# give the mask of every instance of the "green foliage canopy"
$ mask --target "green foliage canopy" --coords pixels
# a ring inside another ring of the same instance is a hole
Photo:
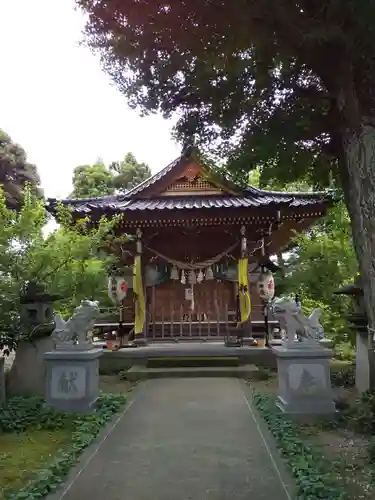
[[[322,322],[328,336],[332,338],[339,344],[345,341],[351,342],[354,346],[355,340],[348,327],[347,315],[351,309],[353,304],[349,298],[334,294],[338,289],[350,282],[357,273],[358,265],[353,246],[348,212],[343,201],[339,201],[329,212],[327,216],[320,220],[305,234],[298,235],[294,238],[293,245],[289,252],[277,255],[282,272],[276,274],[276,292],[279,296],[284,294],[293,295],[298,293],[302,301],[302,305],[308,314],[315,308],[320,308],[322,312]],[[309,191],[313,188],[305,178],[284,185],[276,179],[271,179],[263,188],[274,190],[282,190],[292,192]],[[249,184],[261,188],[261,168],[257,167],[249,174]]]
[[[340,202],[330,211],[329,215],[312,227],[308,233],[295,238],[296,247],[286,256],[285,277],[277,279],[277,293],[296,294],[300,295],[303,306],[309,314],[313,308],[319,307],[322,311],[322,322],[328,335],[337,342],[350,341],[354,344],[354,339],[349,334],[348,322],[346,317],[353,306],[349,298],[334,294],[341,286],[350,282],[357,273],[358,266],[353,246],[351,241],[350,220],[344,203]]]
[[[39,187],[40,181],[36,166],[28,162],[26,154],[23,148],[19,145],[13,142],[9,135],[0,129],[0,184],[2,185],[7,204],[10,208],[18,208],[22,200],[22,191],[27,183],[33,191],[40,196],[43,194]]]
[[[342,153],[337,139],[343,119],[347,119],[348,108],[343,109],[338,101],[342,90],[348,93],[350,86],[365,86],[373,73],[375,32],[371,20],[375,18],[375,4],[370,0],[360,2],[328,0],[321,2],[302,1],[258,0],[252,2],[213,0],[170,1],[163,3],[146,0],[140,5],[138,0],[111,1],[97,0],[76,0],[89,15],[86,30],[86,43],[100,54],[105,69],[132,105],[144,111],[161,111],[167,116],[176,111],[181,116],[177,128],[177,136],[186,138],[195,133],[201,143],[212,148],[218,138],[231,153],[231,169],[235,176],[261,164],[271,169],[276,165],[278,174],[286,182],[306,174],[320,184],[329,182],[332,173],[338,174],[336,158]],[[371,97],[364,87],[356,94],[363,112]]]
[[[98,162],[92,165],[82,165],[75,168],[73,172],[73,184],[74,190],[70,197],[73,198],[85,198],[98,197],[113,194],[114,190],[112,181],[113,181],[111,174],[103,163]]]
[[[122,161],[116,162],[112,162],[108,169],[100,159],[94,165],[82,165],[75,168],[73,174],[73,191],[70,198],[89,198],[110,195],[116,192],[125,192],[151,176],[151,171],[148,165],[142,162],[138,162],[132,153],[127,153]]]
[[[123,161],[119,162],[113,162],[110,166],[110,170],[113,174],[113,184],[115,188],[120,191],[126,191],[131,189],[150,177],[151,173],[150,167],[147,164],[138,162],[132,153],[127,153]]]
[[[103,217],[96,228],[89,228],[86,220],[82,220],[73,225],[69,211],[60,208],[59,213],[61,228],[46,237],[42,234],[47,220],[47,214],[42,201],[37,199],[27,187],[23,195],[24,200],[21,209],[17,211],[7,208],[4,192],[0,190],[0,350],[6,346],[10,349],[14,349],[20,339],[25,333],[20,322],[20,298],[26,284],[31,281],[35,281],[46,286],[47,292],[60,294],[65,298],[58,306],[63,313],[71,312],[82,298],[99,298],[104,295],[105,284],[105,260],[97,259],[97,252],[118,221],[115,217],[110,222]]]

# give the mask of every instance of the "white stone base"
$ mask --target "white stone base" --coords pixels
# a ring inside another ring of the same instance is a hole
[[[321,415],[335,413],[335,405],[333,399],[330,376],[329,361],[332,357],[332,351],[318,347],[301,349],[301,347],[296,349],[283,347],[274,347],[273,350],[277,358],[279,388],[278,405],[281,410],[286,413],[300,415]]]
[[[137,347],[144,347],[148,346],[148,342],[147,338],[146,338],[142,335],[136,335],[133,342],[133,345]]]

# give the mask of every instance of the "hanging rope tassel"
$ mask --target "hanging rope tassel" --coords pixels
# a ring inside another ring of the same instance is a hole
[[[133,269],[133,289],[135,297],[135,322],[134,329],[135,335],[142,333],[143,331],[145,320],[145,299],[143,289],[141,267],[141,256],[139,255],[135,257]]]
[[[249,318],[251,311],[251,301],[249,293],[248,274],[248,258],[239,259],[238,266],[239,294],[239,298],[240,314],[241,323],[245,323]]]

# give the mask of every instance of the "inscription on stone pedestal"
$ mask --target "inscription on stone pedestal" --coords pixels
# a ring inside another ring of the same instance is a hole
[[[51,379],[51,397],[57,399],[81,399],[85,397],[86,391],[86,369],[80,366],[68,365],[60,365],[52,368]]]
[[[301,395],[313,395],[325,390],[327,386],[325,378],[325,371],[323,366],[319,364],[293,364],[288,367],[289,383],[289,388]]]

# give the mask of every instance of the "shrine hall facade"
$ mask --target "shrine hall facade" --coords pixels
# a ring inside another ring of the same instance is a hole
[[[319,218],[325,215],[333,200],[324,193],[278,192],[264,190],[249,186],[244,188],[215,175],[193,154],[184,154],[162,170],[126,193],[87,199],[61,199],[62,204],[70,208],[75,219],[89,217],[91,221],[97,221],[102,216],[122,215],[116,234],[126,234],[133,237],[120,248],[111,248],[123,265],[120,275],[127,282],[128,292],[121,305],[121,321],[130,326],[133,324],[137,297],[133,292],[133,264],[135,255],[140,255],[144,296],[144,317],[143,335],[148,338],[189,337],[223,337],[229,326],[238,322],[238,285],[237,264],[243,250],[242,241],[246,242],[251,310],[250,318],[252,325],[263,325],[263,306],[257,290],[257,278],[261,263],[277,252],[288,247],[296,233],[304,232]],[[59,201],[49,199],[47,205],[47,210],[54,214]]]

